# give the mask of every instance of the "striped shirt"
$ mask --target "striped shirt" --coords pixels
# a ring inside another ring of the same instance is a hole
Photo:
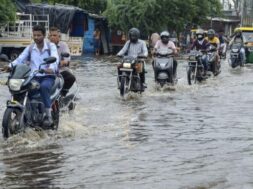
[[[128,40],[125,44],[124,46],[117,55],[120,56],[126,55],[129,56],[135,57],[142,56],[146,57],[148,56],[148,52],[147,47],[144,41],[143,40],[139,40],[135,43],[130,43],[130,40]]]

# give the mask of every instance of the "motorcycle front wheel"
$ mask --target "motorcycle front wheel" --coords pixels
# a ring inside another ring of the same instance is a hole
[[[121,79],[120,86],[120,95],[123,97],[127,92],[127,78],[126,77],[122,77]]]
[[[52,113],[51,111],[53,122],[54,122],[53,129],[56,130],[58,129],[60,116],[60,108],[58,100],[57,102],[56,100],[52,106]]]
[[[195,75],[193,79],[193,73],[191,68],[189,67],[187,70],[187,80],[189,85],[193,84],[192,83],[192,80],[195,80]]]
[[[21,128],[21,123],[22,111],[20,109],[14,108],[7,108],[4,113],[2,124],[2,134],[5,139],[9,138],[11,136],[20,132]]]

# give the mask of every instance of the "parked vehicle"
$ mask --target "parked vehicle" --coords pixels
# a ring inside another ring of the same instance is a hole
[[[11,136],[20,132],[24,131],[26,127],[33,127],[31,128],[39,127],[43,129],[57,129],[59,122],[59,113],[60,109],[59,104],[59,100],[62,89],[64,82],[61,76],[51,75],[55,77],[55,82],[51,90],[51,95],[52,107],[51,105],[52,113],[53,125],[49,127],[43,125],[43,121],[45,117],[45,108],[39,93],[32,95],[31,92],[35,90],[39,89],[40,85],[34,78],[40,69],[31,73],[31,70],[29,66],[25,64],[18,64],[17,66],[13,67],[8,78],[7,84],[11,95],[11,99],[7,101],[7,106],[4,113],[2,123],[2,133],[4,138],[7,138]],[[57,59],[54,57],[50,57],[43,60],[45,61],[42,65],[54,63]]]
[[[172,85],[172,86],[176,83],[176,79],[174,74],[173,71],[173,50],[171,49],[168,49],[164,50],[160,50],[156,53],[153,64],[154,69],[155,81],[162,87],[165,85]]]
[[[131,91],[136,93],[140,93],[144,92],[144,88],[142,85],[140,77],[140,73],[143,71],[143,67],[145,63],[144,57],[137,57],[137,58],[129,56],[125,56],[122,60],[122,65],[119,69],[120,72],[119,73],[117,81],[118,81],[118,87],[120,91],[120,95],[123,97],[128,93]]]

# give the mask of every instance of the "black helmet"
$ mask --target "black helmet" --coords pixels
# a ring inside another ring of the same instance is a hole
[[[199,29],[196,31],[196,35],[198,40],[202,40],[204,37],[204,30],[203,29]]]
[[[237,37],[241,37],[242,33],[240,30],[236,31],[235,37],[236,36]]]
[[[209,29],[207,33],[209,39],[210,37],[212,39],[215,35],[215,31],[213,29]]]
[[[169,40],[169,37],[170,35],[168,31],[163,31],[163,33],[162,31],[160,35],[162,43],[167,44],[168,44]]]
[[[140,36],[140,32],[139,29],[135,28],[131,28],[129,31],[129,38],[131,42],[136,43],[138,40]]]

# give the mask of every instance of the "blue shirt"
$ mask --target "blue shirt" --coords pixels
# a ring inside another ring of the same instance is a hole
[[[58,70],[59,57],[58,54],[56,46],[54,43],[48,43],[47,43],[44,39],[44,46],[41,52],[39,49],[38,49],[36,44],[34,44],[32,49],[31,51],[31,55],[30,52],[30,46],[26,47],[22,53],[21,53],[17,59],[12,62],[12,63],[14,66],[18,64],[25,63],[27,62],[29,55],[30,54],[30,62],[29,64],[31,68],[32,72],[39,69],[39,66],[43,63],[44,63],[43,59],[50,57],[48,56],[54,57],[56,58],[56,62],[48,65],[45,65],[41,66],[41,69],[46,69],[50,68],[51,69],[56,73]],[[38,76],[42,76],[46,74],[41,74],[39,73],[35,75]],[[48,44],[51,46],[49,48]],[[50,54],[49,52],[50,50]]]

